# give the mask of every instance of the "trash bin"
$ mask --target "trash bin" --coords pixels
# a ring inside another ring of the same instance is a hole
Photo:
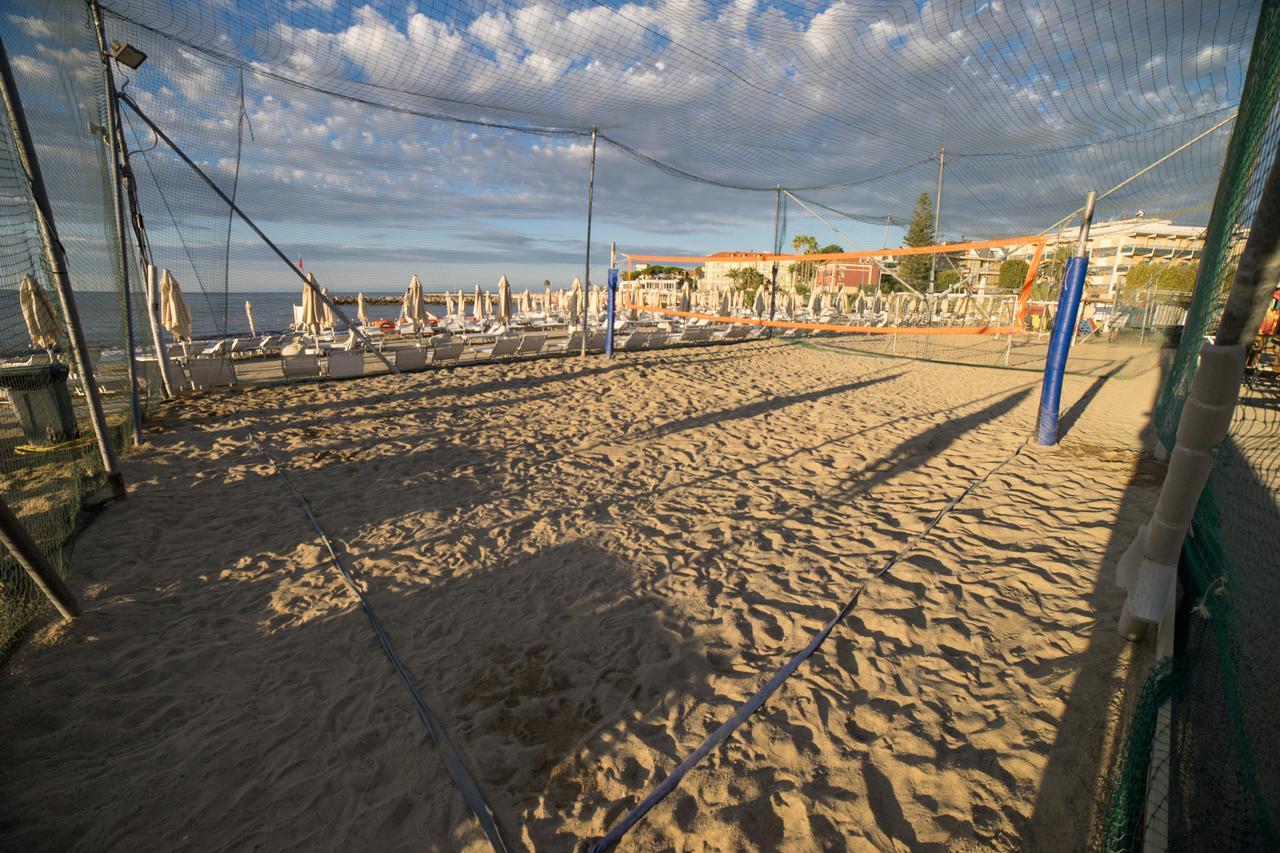
[[[30,441],[51,444],[69,441],[77,437],[78,433],[67,384],[68,368],[63,364],[52,363],[17,367],[0,367],[0,387],[7,391],[15,414],[24,434]]]

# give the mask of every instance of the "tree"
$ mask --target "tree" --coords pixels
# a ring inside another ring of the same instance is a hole
[[[548,279],[544,279],[544,287],[548,287],[547,288],[551,287],[551,281]]]
[[[1017,259],[1011,259],[1003,262],[999,268],[998,285],[1001,289],[1013,291],[1022,290],[1030,265],[1025,261]]]
[[[749,306],[754,300],[756,291],[765,284],[766,279],[762,272],[754,267],[744,267],[728,269],[727,275],[735,284],[735,288],[743,294],[744,302]]]
[[[794,262],[788,265],[788,270],[791,274],[794,282],[798,284],[802,283],[807,286],[812,280],[814,272],[813,262]],[[793,239],[792,244],[794,253],[803,254],[813,254],[817,249],[818,245],[815,237],[808,235],[796,235]]]
[[[1199,263],[1185,264],[1178,264],[1166,262],[1144,262],[1132,266],[1126,274],[1123,289],[1127,296],[1139,297],[1150,291],[1173,291],[1181,293],[1190,293],[1194,288]]]
[[[910,224],[904,237],[904,245],[910,247],[920,247],[934,245],[934,218],[932,202],[927,192],[919,196]],[[896,273],[910,286],[920,291],[927,287],[931,265],[931,258],[927,255],[908,255],[901,258]]]
[[[945,290],[959,283],[962,277],[959,271],[953,270],[947,270],[939,273],[937,281],[939,291]]]

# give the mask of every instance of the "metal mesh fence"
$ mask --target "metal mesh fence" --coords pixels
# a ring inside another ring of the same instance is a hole
[[[17,82],[52,207],[113,443],[122,452],[132,441],[129,388],[125,364],[127,319],[123,275],[128,268],[135,327],[146,328],[136,257],[121,257],[107,142],[105,88],[89,6],[76,0],[35,4],[11,4],[0,18],[0,30]],[[62,312],[46,266],[30,190],[19,163],[10,126],[0,116],[0,297],[5,305],[0,315],[0,382],[8,401],[0,404],[0,485],[6,500],[57,569],[65,571],[63,548],[72,532],[83,498],[103,486],[101,461],[93,439],[82,382],[72,366]],[[20,567],[6,553],[0,561],[0,655],[43,604]],[[22,310],[24,279],[28,297],[48,319],[50,337],[34,341]],[[157,371],[144,365],[138,378],[144,410],[158,399]]]

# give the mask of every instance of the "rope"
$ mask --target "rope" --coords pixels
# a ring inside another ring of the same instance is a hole
[[[476,817],[495,851],[505,853],[506,848],[492,811],[474,779],[466,768],[459,753],[414,686],[410,677],[395,651],[388,636],[370,604],[332,544],[315,515],[307,498],[300,493],[284,469],[266,449],[255,434],[246,429],[246,433],[252,443],[283,481],[321,540],[344,583],[361,606],[386,655],[409,694],[417,712],[440,752],[442,761],[468,806]]]
[[[878,570],[858,586],[844,606],[797,654],[711,734],[646,797],[617,823],[612,830],[590,848],[590,853],[603,853],[614,848],[628,831],[643,819],[649,811],[677,788],[682,780],[703,758],[724,741],[774,694],[777,690],[822,644],[835,627],[854,609],[862,594],[871,583],[888,573],[903,557],[932,532],[957,504],[1020,454],[1030,441],[1028,436],[1005,459],[973,481],[958,495],[950,500],[921,531],[914,536]]]

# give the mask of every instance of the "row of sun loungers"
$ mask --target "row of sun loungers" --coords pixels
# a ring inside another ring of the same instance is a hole
[[[279,364],[279,373],[274,377],[292,380],[322,377],[349,378],[365,375],[368,360],[364,351],[335,349],[296,355],[279,355],[279,338],[275,342],[265,339],[246,347],[236,347],[233,342],[221,342],[184,357],[182,351],[171,352],[170,381],[174,387],[188,391],[271,379],[270,365]],[[576,353],[582,350],[582,331],[574,331],[560,340],[548,340],[548,334],[539,332],[503,336],[484,343],[449,341],[435,344],[382,350],[401,372],[409,372],[433,366]],[[664,329],[637,330],[615,337],[615,349],[625,352],[708,342],[744,340],[762,335],[763,328],[745,325],[721,326],[689,326],[675,333]],[[603,352],[605,344],[604,330],[592,330],[587,339],[587,352]],[[266,362],[250,356],[269,356]]]

